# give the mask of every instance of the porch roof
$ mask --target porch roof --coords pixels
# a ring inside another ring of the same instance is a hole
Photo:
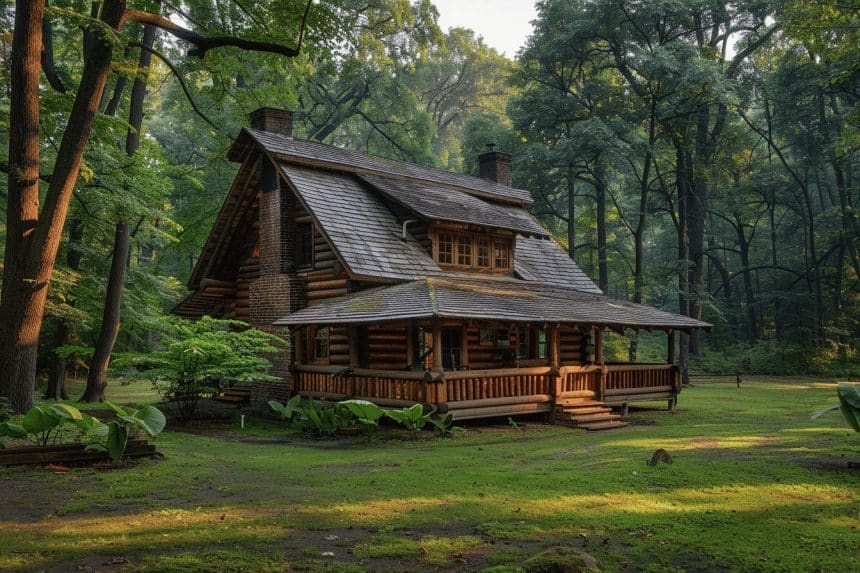
[[[276,320],[275,325],[297,326],[317,324],[353,324],[415,319],[448,318],[517,322],[598,324],[617,328],[673,328],[685,330],[695,328],[711,328],[710,324],[684,316],[658,310],[648,306],[612,299],[603,295],[583,292],[568,287],[504,278],[497,279],[465,277],[461,275],[447,274],[389,286],[370,289],[339,298],[326,300]]]

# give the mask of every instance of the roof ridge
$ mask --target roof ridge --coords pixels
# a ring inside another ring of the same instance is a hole
[[[314,160],[336,166],[347,167],[346,171],[357,173],[363,170],[390,177],[403,177],[419,181],[427,181],[470,191],[474,193],[492,196],[498,200],[526,204],[533,203],[530,192],[527,190],[501,184],[491,180],[473,175],[376,155],[323,143],[245,127],[239,134],[247,133],[260,145],[280,158],[292,156],[300,160],[301,154],[285,149],[277,150],[266,144],[263,139],[288,145],[299,145],[310,146],[349,155],[354,159],[369,161],[371,165],[351,165],[343,159],[313,157]],[[384,169],[385,165],[396,168],[396,173]],[[459,183],[450,179],[461,179]]]

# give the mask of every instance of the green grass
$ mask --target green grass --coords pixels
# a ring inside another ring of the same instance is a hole
[[[556,546],[576,548],[599,559],[606,571],[855,571],[860,520],[860,474],[846,462],[860,460],[860,439],[836,413],[814,421],[808,416],[835,401],[835,383],[803,379],[746,379],[739,390],[732,382],[702,382],[681,394],[678,412],[634,410],[632,429],[594,434],[531,423],[519,428],[470,426],[468,432],[450,440],[306,441],[278,426],[254,419],[243,432],[234,420],[188,433],[170,429],[157,440],[166,460],[141,462],[137,467],[118,471],[75,470],[60,476],[43,470],[0,469],[0,571],[67,570],[82,565],[132,571],[342,571],[525,570],[541,560],[527,560]],[[107,397],[118,402],[147,400],[137,388],[111,385]],[[656,448],[667,448],[675,463],[651,467],[645,464]]]

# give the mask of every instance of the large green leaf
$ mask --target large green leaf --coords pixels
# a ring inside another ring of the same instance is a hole
[[[39,406],[35,406],[26,413],[22,421],[22,425],[28,434],[39,434],[53,429],[60,425],[63,420],[60,416],[49,410]]]
[[[83,416],[82,412],[76,408],[65,404],[55,404],[50,407],[50,412],[57,415],[58,417],[70,420],[81,420]]]
[[[840,402],[840,409],[846,421],[856,432],[860,432],[860,390],[857,385],[843,383],[838,385],[837,392]]]
[[[81,420],[74,420],[75,425],[86,435],[102,438],[107,437],[109,430],[108,425],[89,415],[83,414]]]
[[[126,449],[128,434],[127,429],[123,426],[116,422],[111,422],[109,425],[109,430],[107,442],[107,449],[110,459],[115,461],[121,459]]]
[[[341,402],[361,423],[375,425],[381,417],[385,416],[385,411],[374,403],[363,400],[349,400]]]
[[[139,421],[139,425],[149,436],[154,437],[162,432],[166,424],[166,419],[163,413],[158,409],[153,406],[149,405],[134,412],[133,418]]]
[[[23,438],[27,437],[28,433],[24,427],[20,425],[8,422],[0,423],[0,437]]]

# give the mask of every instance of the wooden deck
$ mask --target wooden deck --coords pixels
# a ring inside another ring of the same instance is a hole
[[[618,421],[605,406],[624,406],[635,401],[666,400],[673,408],[681,387],[677,366],[669,364],[614,364],[610,365],[566,365],[556,369],[546,366],[537,367],[437,372],[419,372],[350,368],[342,366],[297,366],[293,374],[293,389],[302,395],[332,400],[363,399],[388,407],[400,407],[421,403],[435,407],[439,413],[452,413],[457,420],[554,412],[557,418],[585,427]]]

